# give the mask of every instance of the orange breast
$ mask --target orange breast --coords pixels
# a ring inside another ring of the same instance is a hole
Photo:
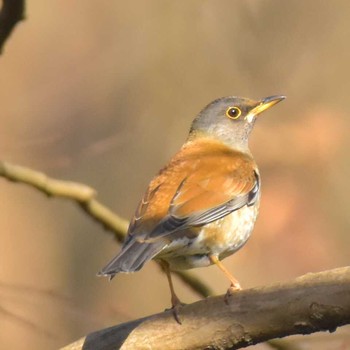
[[[254,173],[256,166],[254,161],[250,155],[232,149],[217,140],[203,137],[187,143],[182,148],[151,182],[147,191],[136,212],[133,225],[130,234],[136,234],[140,232],[149,232],[163,218],[168,214],[171,204],[176,216],[183,217],[189,216],[196,212],[206,210],[224,203],[238,195],[248,192],[253,188],[256,179]]]

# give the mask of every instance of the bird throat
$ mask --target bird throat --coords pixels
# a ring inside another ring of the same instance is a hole
[[[188,140],[194,140],[203,137],[210,138],[223,143],[229,147],[233,149],[241,151],[241,152],[250,153],[248,145],[248,141],[249,135],[252,129],[252,125],[245,125],[240,128],[229,128],[225,125],[219,123],[213,125],[207,126],[206,130],[191,130]]]

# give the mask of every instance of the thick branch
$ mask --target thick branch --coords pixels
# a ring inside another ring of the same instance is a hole
[[[25,4],[25,0],[3,0],[3,5],[0,12],[0,54],[2,53],[3,47],[5,42],[8,38],[18,22],[24,19]]]
[[[231,296],[228,305],[224,304],[224,296],[212,297],[186,306],[181,309],[180,314],[182,325],[176,323],[170,311],[165,312],[95,332],[70,345],[66,346],[61,350],[83,350],[140,349],[174,349],[192,350],[207,349],[237,349],[278,337],[283,337],[295,334],[307,334],[320,331],[335,331],[337,327],[350,323],[350,266],[314,274],[308,274],[298,278],[293,282],[246,290],[238,292]]]
[[[77,202],[82,209],[92,218],[103,225],[105,229],[112,231],[118,242],[122,242],[126,234],[128,226],[128,221],[115,214],[107,207],[102,204],[95,198],[97,194],[95,190],[88,186],[83,184],[73,182],[54,179],[49,177],[45,174],[28,168],[0,161],[0,175],[9,180],[26,184],[35,188],[49,196],[62,197]],[[185,272],[176,272],[179,278],[184,282],[198,294],[202,296],[207,296],[211,294],[210,288],[197,278],[190,274]]]

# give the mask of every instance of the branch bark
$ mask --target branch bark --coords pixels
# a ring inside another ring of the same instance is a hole
[[[303,275],[292,282],[245,290],[237,292],[230,298],[227,306],[224,301],[224,296],[211,297],[206,299],[183,307],[180,312],[181,326],[174,319],[172,313],[168,311],[98,331],[90,334],[74,343],[62,348],[62,350],[103,350],[120,349],[124,350],[153,349],[186,350],[213,349],[238,349],[271,339],[296,334],[306,334],[322,331],[334,332],[337,327],[350,323],[350,267],[345,267],[319,273]]]
[[[25,0],[3,0],[3,5],[0,12],[0,54],[2,53],[4,44],[10,35],[14,28],[18,22],[24,19],[25,4]]]

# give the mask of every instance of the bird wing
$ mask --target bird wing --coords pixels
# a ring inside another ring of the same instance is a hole
[[[129,239],[135,238],[140,242],[151,242],[163,238],[171,241],[171,234],[192,227],[204,225],[219,219],[246,205],[252,205],[257,198],[259,186],[259,179],[255,163],[250,155],[233,150],[226,146],[215,142],[207,142],[200,145],[191,145],[190,150],[185,148],[177,154],[169,164],[151,183],[145,195],[141,201],[132,220],[129,230]]]

